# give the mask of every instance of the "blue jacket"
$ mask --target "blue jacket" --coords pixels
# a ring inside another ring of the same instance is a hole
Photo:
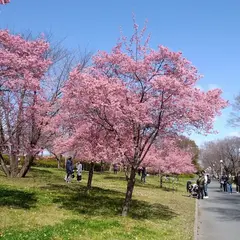
[[[73,164],[71,160],[67,160],[66,167],[66,172],[70,174],[73,173]]]

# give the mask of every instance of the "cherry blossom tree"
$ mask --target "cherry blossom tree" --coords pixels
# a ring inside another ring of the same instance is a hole
[[[113,152],[114,147],[112,145],[108,136],[108,134],[105,130],[101,125],[97,125],[92,123],[82,115],[75,114],[69,115],[66,106],[62,104],[60,114],[56,118],[56,125],[54,124],[57,130],[58,135],[54,142],[54,150],[59,153],[63,153],[71,151],[75,151],[77,158],[90,163],[90,168],[88,176],[87,190],[90,190],[92,186],[92,182],[95,163],[103,161],[104,162],[108,162],[112,159],[118,159],[117,152]]]
[[[158,166],[160,171],[164,173],[180,174],[185,173],[192,173],[196,170],[193,164],[192,163],[192,154],[180,148],[173,144],[169,144],[161,153],[161,155],[159,159],[158,160]]]
[[[24,176],[29,168],[29,166],[38,150],[37,144],[39,139],[39,134],[42,130],[41,126],[45,125],[48,117],[45,110],[49,108],[49,104],[46,100],[46,97],[43,92],[40,85],[41,80],[48,68],[51,62],[44,57],[44,53],[48,50],[49,46],[45,41],[41,39],[34,41],[27,41],[18,35],[12,35],[6,30],[0,30],[0,43],[1,41],[0,52],[1,57],[0,60],[0,110],[1,152],[0,156],[2,168],[7,176],[16,177],[17,175]],[[25,160],[22,169],[18,172],[18,155],[25,155]],[[8,168],[2,153],[6,152],[9,156],[10,168]]]
[[[52,150],[52,143],[55,137],[55,133],[51,125],[53,117],[57,115],[60,105],[58,100],[61,96],[61,90],[73,65],[77,61],[81,63],[81,68],[84,68],[88,63],[91,54],[86,51],[83,53],[77,51],[73,54],[62,46],[61,42],[55,41],[51,33],[47,33],[36,39],[30,33],[23,35],[12,35],[7,31],[1,31],[1,43],[0,52],[1,56],[0,103],[0,123],[1,165],[6,175],[24,177],[28,171],[37,154],[44,149],[48,148]],[[23,165],[19,172],[19,163],[16,159],[20,157],[25,156]],[[10,168],[7,167],[8,163],[4,158],[5,154],[10,156]],[[19,143],[16,146],[16,137]]]
[[[10,0],[0,0],[0,4],[5,4],[10,3]]]
[[[183,150],[187,152],[192,155],[192,162],[194,165],[197,171],[201,171],[201,167],[199,163],[199,149],[194,140],[192,140],[189,138],[185,136],[181,136],[177,142],[177,145]]]
[[[192,173],[196,171],[195,165],[191,162],[194,155],[191,149],[183,148],[179,147],[179,137],[177,138],[171,138],[159,139],[157,138],[155,142],[149,151],[147,155],[142,163],[143,166],[148,167],[154,171],[159,173],[160,181],[160,187],[162,187],[162,179],[165,174],[176,174],[176,175],[184,173]]]
[[[104,52],[98,52],[93,58],[93,66],[80,72],[78,68],[72,71],[63,91],[63,105],[67,106],[68,114],[85,116],[92,123],[102,127],[116,147],[115,151],[124,155],[125,159],[131,167],[125,199],[123,206],[122,215],[126,216],[129,209],[135,182],[135,178],[137,169],[148,155],[151,148],[157,137],[163,139],[169,136],[174,136],[180,133],[195,131],[206,134],[210,132],[213,126],[214,117],[221,114],[221,110],[228,104],[221,97],[221,89],[204,92],[194,86],[200,77],[196,69],[188,60],[183,57],[181,52],[174,52],[163,46],[158,46],[157,50],[150,49],[148,42],[150,38],[143,39],[145,28],[140,31],[138,26],[134,23],[134,34],[128,41],[125,36],[120,40],[110,53]],[[151,162],[158,164],[155,157]]]

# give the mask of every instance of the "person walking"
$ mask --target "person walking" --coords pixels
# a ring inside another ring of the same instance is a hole
[[[142,167],[142,170],[141,181],[145,183],[146,182],[146,178],[147,174],[146,167]]]
[[[208,184],[210,183],[209,180],[210,178],[208,174],[204,171],[203,170],[204,182],[204,198],[209,198],[208,195]]]
[[[231,174],[229,174],[227,182],[227,187],[228,193],[232,194],[232,188],[233,178]]]
[[[204,193],[204,186],[205,178],[201,172],[199,175],[198,181],[197,179],[198,191],[198,199],[203,199]]]
[[[227,175],[224,175],[223,178],[223,188],[224,192],[227,192],[227,185],[228,179]]]
[[[79,162],[76,164],[77,174],[77,180],[79,183],[82,179],[82,166],[81,162]]]
[[[138,175],[141,176],[142,168],[140,166],[138,169]]]
[[[224,191],[224,176],[221,176],[220,181],[220,190],[223,191]]]
[[[73,171],[74,173],[73,168],[72,157],[70,157],[67,159],[66,168],[66,175],[67,173],[66,178],[66,182],[69,183],[71,182]]]
[[[118,166],[115,162],[113,165],[114,174],[117,174],[118,170]]]
[[[236,187],[236,192],[239,193],[240,191],[240,173],[237,173],[237,175],[235,179]]]

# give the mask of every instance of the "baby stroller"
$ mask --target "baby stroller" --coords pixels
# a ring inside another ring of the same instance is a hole
[[[187,192],[191,193],[190,194],[189,197],[197,197],[198,193],[198,185],[196,184],[192,184],[191,180],[190,182],[189,180],[187,183]]]

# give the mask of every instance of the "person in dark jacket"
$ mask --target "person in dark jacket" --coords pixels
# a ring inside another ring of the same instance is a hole
[[[67,175],[66,178],[66,182],[70,183],[72,178],[73,170],[73,164],[72,159],[70,156],[67,160],[66,165],[66,171]]]
[[[113,165],[114,174],[117,174],[118,170],[118,166],[115,162]]]
[[[239,193],[240,191],[240,173],[238,173],[235,180],[236,186],[236,192]]]
[[[147,174],[146,167],[143,167],[142,170],[141,181],[145,183],[146,182],[146,178]]]
[[[229,176],[225,175],[223,177],[223,183],[224,181],[223,186],[224,192],[227,192],[227,187],[228,177]]]
[[[198,189],[198,199],[203,199],[204,193],[204,188],[205,178],[203,174],[201,173],[200,172],[199,177],[197,181]]]
[[[223,191],[224,191],[224,176],[221,176],[220,181],[220,190]]]

